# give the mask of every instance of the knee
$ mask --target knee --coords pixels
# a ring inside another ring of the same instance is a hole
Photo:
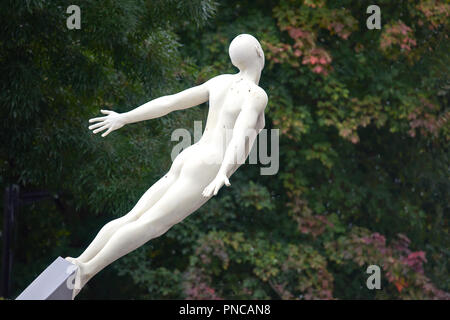
[[[166,224],[160,219],[148,219],[143,222],[143,226],[148,234],[151,238],[158,237],[166,232],[171,226]]]
[[[119,228],[115,234],[119,238],[126,238],[130,237],[134,238],[138,235],[147,241],[156,237],[158,237],[167,231],[171,227],[169,227],[160,221],[155,219],[149,219],[145,220],[139,219],[138,220],[130,222]]]
[[[112,232],[118,228],[123,224],[123,220],[120,218],[112,220],[108,223],[102,228],[104,232]]]
[[[127,216],[128,215],[115,219],[111,221],[107,224],[105,225],[105,229],[108,230],[115,230],[129,223],[134,221],[133,217]]]

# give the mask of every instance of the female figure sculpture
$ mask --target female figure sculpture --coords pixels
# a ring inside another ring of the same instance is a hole
[[[172,111],[189,108],[209,101],[209,110],[204,133],[198,142],[182,151],[176,158],[167,174],[148,189],[129,213],[106,224],[85,251],[77,258],[65,258],[78,267],[75,283],[74,297],[92,277],[112,262],[143,245],[148,241],[161,235],[196,210],[217,193],[223,185],[230,185],[229,178],[245,160],[257,135],[264,127],[264,111],[268,101],[267,93],[258,84],[264,64],[264,53],[257,39],[247,34],[242,34],[233,39],[229,47],[229,54],[231,61],[240,71],[236,74],[224,74],[213,78],[203,84],[172,95],[157,98],[131,111],[121,114],[106,110],[100,111],[107,116],[90,119],[90,123],[96,123],[89,127],[95,134],[104,130],[103,137],[127,124],[164,116]],[[231,129],[233,134],[227,134]]]

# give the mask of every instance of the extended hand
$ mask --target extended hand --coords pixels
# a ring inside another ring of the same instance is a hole
[[[217,195],[218,192],[223,185],[229,186],[231,185],[229,181],[227,176],[223,174],[218,174],[215,178],[204,190],[202,194],[205,197],[209,197],[213,195]]]
[[[119,129],[125,125],[126,123],[122,115],[113,111],[107,110],[101,110],[101,113],[106,114],[107,116],[89,119],[89,123],[99,122],[88,127],[91,131],[92,129],[94,134],[95,134],[106,129],[108,129],[104,134],[103,132],[102,137],[105,137],[112,131]]]

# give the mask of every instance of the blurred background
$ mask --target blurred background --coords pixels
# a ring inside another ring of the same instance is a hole
[[[103,138],[88,131],[88,119],[99,115],[100,108],[126,112],[154,98],[179,91],[201,83],[218,74],[237,72],[228,59],[228,44],[239,33],[250,33],[260,40],[267,59],[260,83],[269,96],[265,128],[280,128],[280,170],[275,176],[261,176],[260,165],[244,165],[231,177],[232,188],[225,188],[202,208],[161,236],[102,270],[81,292],[80,299],[449,299],[449,279],[449,92],[450,88],[449,29],[450,2],[434,0],[398,1],[336,1],[286,0],[272,1],[154,0],[2,1],[0,5],[0,175],[2,222],[1,298],[13,299],[58,256],[78,256],[105,223],[128,212],[147,189],[169,169],[171,149],[178,143],[170,140],[171,133],[179,127],[193,131],[194,120],[206,121],[207,104],[153,120],[127,126]],[[81,8],[81,29],[68,30],[66,8],[73,3]],[[381,290],[369,290],[366,285],[368,265],[381,267]],[[381,29],[368,30],[366,8],[375,3],[381,10]]]

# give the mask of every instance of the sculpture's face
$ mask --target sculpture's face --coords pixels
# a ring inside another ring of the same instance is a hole
[[[264,53],[262,49],[260,44],[256,38],[248,34],[241,34],[234,38],[231,43],[229,47],[229,53],[232,64],[238,68],[241,69],[250,67],[256,64],[262,70],[264,66]]]

